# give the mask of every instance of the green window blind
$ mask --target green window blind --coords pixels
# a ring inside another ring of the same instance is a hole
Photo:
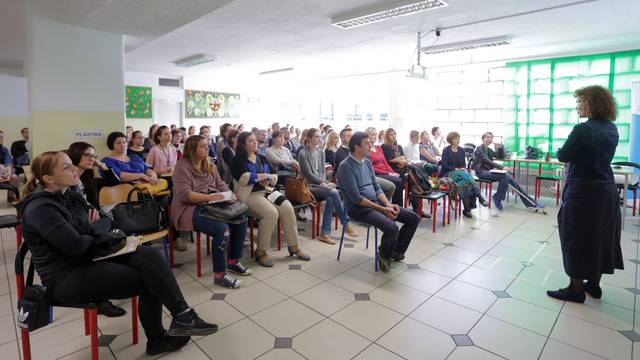
[[[620,52],[507,63],[506,67],[511,77],[504,81],[505,104],[503,115],[505,137],[504,142],[512,152],[517,151],[521,156],[528,145],[536,147],[552,154],[564,143],[572,129],[579,121],[575,108],[575,99],[572,92],[581,87],[598,84],[609,88],[613,93],[618,105],[618,116],[616,123],[620,135],[620,139],[614,161],[628,161],[631,112],[631,84],[640,80],[640,50]]]

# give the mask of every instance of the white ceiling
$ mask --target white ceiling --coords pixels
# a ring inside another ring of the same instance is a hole
[[[610,0],[584,1],[579,5],[565,6],[580,0],[447,0],[449,7],[394,19],[349,30],[340,29],[331,25],[331,17],[355,9],[395,2],[368,0],[71,0],[30,0],[38,13],[70,24],[126,34],[127,51],[125,61],[127,70],[179,75],[216,76],[223,74],[256,74],[261,71],[289,67],[307,76],[327,76],[406,69],[410,65],[415,44],[415,32],[445,28],[437,44],[442,44],[505,35],[513,38],[512,44],[505,47],[425,57],[422,62],[429,66],[448,64],[549,56],[640,48],[640,0]],[[0,0],[0,59],[24,60],[24,0]],[[210,53],[218,56],[218,61],[188,69],[176,68],[171,62],[197,53]],[[554,7],[555,9],[514,17],[508,16]],[[436,37],[432,33],[424,38],[423,46],[432,43]],[[458,26],[479,21],[475,25]],[[482,22],[499,17],[507,18]]]
[[[584,53],[640,47],[640,2],[636,0],[601,0],[563,7],[578,0],[482,0],[448,0],[449,7],[398,18],[349,30],[340,29],[331,25],[331,17],[339,13],[364,6],[379,4],[377,0],[236,0],[201,18],[147,43],[126,54],[126,67],[130,70],[177,74],[214,75],[235,70],[253,74],[266,70],[289,67],[311,71],[325,75],[407,68],[415,45],[415,32],[444,28],[439,44],[505,35],[513,37],[512,46],[426,58],[426,64],[447,64],[453,62],[484,61],[524,57],[536,57],[577,52]],[[197,53],[212,53],[219,57],[219,61],[185,70],[174,67],[171,61]],[[542,9],[556,7],[556,9],[510,18],[447,29],[458,25]],[[434,41],[434,34],[424,38],[424,46]],[[333,70],[323,72],[324,68]]]

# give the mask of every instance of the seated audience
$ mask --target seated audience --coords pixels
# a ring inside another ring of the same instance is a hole
[[[76,170],[68,156],[61,152],[46,152],[34,158],[33,176],[25,186],[25,196],[19,210],[21,215],[23,236],[30,250],[34,265],[43,285],[49,289],[52,300],[59,303],[75,303],[100,302],[106,299],[125,299],[139,295],[139,316],[147,339],[146,354],[153,355],[175,351],[186,345],[192,336],[203,336],[217,332],[217,325],[204,322],[186,302],[173,274],[160,251],[154,247],[141,246],[135,252],[95,262],[93,248],[98,237],[111,230],[109,218],[101,218],[96,210],[91,208],[79,194],[68,189],[78,182]],[[169,329],[165,330],[162,324],[163,306],[170,312],[172,319]],[[122,143],[126,145],[126,136],[122,132]]]
[[[209,126],[203,125],[200,129],[199,135],[203,137],[204,137],[208,144],[208,156],[213,159],[217,159],[217,144],[214,143],[212,138],[211,135],[211,130]]]
[[[404,153],[407,161],[411,163],[420,163],[424,162],[420,157],[419,133],[417,130],[412,130],[410,133],[410,140],[409,144],[404,147]]]
[[[376,129],[372,127],[368,127],[365,132],[369,134],[369,138],[372,144],[372,152],[369,157],[370,160],[374,168],[378,182],[388,199],[392,199],[392,202],[399,201],[398,205],[402,207],[402,194],[403,188],[402,179],[391,168],[386,161],[384,155],[380,149],[379,145],[376,145],[377,139],[377,134]],[[396,190],[400,192],[399,195]]]
[[[122,182],[134,182],[139,181],[154,184],[159,182],[157,175],[142,159],[135,155],[130,156],[126,155],[127,150],[126,135],[120,132],[111,132],[107,139],[107,145],[111,152],[109,156],[102,159],[103,163],[114,171],[117,176],[119,176]]]
[[[325,208],[320,236],[319,240],[329,244],[335,244],[335,241],[329,237],[331,232],[332,214],[335,209],[341,222],[345,227],[345,232],[352,237],[356,237],[357,233],[348,223],[347,217],[343,208],[341,198],[335,184],[326,180],[324,153],[320,147],[320,137],[319,130],[312,128],[307,132],[307,136],[304,140],[304,146],[300,151],[298,158],[299,159],[301,172],[304,178],[310,186],[310,190],[316,199],[325,201]]]
[[[13,160],[9,150],[3,145],[4,139],[4,132],[0,130],[0,183],[8,183],[17,187],[18,185],[18,179],[17,175],[13,172]],[[8,192],[8,201],[11,202],[15,201],[15,194],[12,192]]]
[[[419,143],[420,159],[426,161],[431,164],[437,165],[439,161],[438,158],[441,154],[438,148],[434,146],[433,142],[431,141],[430,136],[428,131],[425,130],[420,133],[420,145]]]
[[[191,136],[195,135],[196,131],[196,127],[192,125],[188,127],[187,137],[185,139]]]
[[[291,136],[291,133],[289,129],[285,127],[286,128],[282,128],[280,132],[281,132],[283,136],[284,142],[283,146],[290,150],[291,153],[292,151],[297,150],[297,146],[295,142]]]
[[[125,133],[127,140],[127,142],[130,142],[132,138],[133,131],[134,131],[132,126],[131,125],[127,125],[125,129]]]
[[[324,146],[325,158],[326,163],[333,165],[335,161],[335,154],[338,149],[339,145],[339,135],[334,131],[330,131],[326,137],[326,141]]]
[[[182,159],[184,146],[183,137],[182,133],[180,129],[176,129],[171,131],[171,144],[175,147],[177,154],[177,158],[178,160]]]
[[[267,149],[266,157],[272,168],[278,172],[278,183],[283,184],[286,178],[294,172],[299,172],[300,170],[299,163],[293,157],[289,149],[284,146],[284,138],[283,133],[279,130],[277,130],[272,133],[272,146]]]
[[[197,204],[224,199],[223,193],[230,190],[222,180],[208,156],[208,145],[205,139],[199,136],[192,136],[186,141],[184,156],[177,164],[173,174],[172,221],[178,231],[195,231],[204,233],[212,237],[212,256],[214,276],[214,283],[227,288],[238,288],[241,281],[228,275],[227,271],[243,276],[251,274],[251,270],[238,261],[242,256],[242,252],[247,229],[247,222],[236,224],[227,223],[212,219],[205,208]],[[225,256],[227,244],[229,244],[229,257]],[[232,194],[232,201],[237,201],[236,197]]]
[[[156,144],[149,152],[145,161],[158,175],[171,174],[177,162],[178,157],[176,147],[171,144],[171,133],[168,127],[163,125],[159,127],[155,134],[153,139]]]
[[[380,146],[384,143],[385,135],[385,130],[380,130],[379,134],[378,132],[377,140],[375,144],[375,145]]]
[[[463,206],[463,215],[468,218],[472,218],[471,210],[476,208],[476,198],[480,201],[483,206],[488,206],[488,204],[482,196],[478,186],[472,175],[466,171],[466,161],[464,149],[459,147],[460,137],[459,133],[452,132],[447,135],[447,141],[450,145],[443,149],[442,160],[440,163],[441,167],[441,175],[449,177],[455,182],[458,194],[462,200]]]
[[[347,213],[352,219],[370,224],[383,232],[378,250],[378,267],[383,272],[389,272],[391,265],[391,260],[402,261],[420,221],[419,217],[414,213],[395,204],[391,204],[384,194],[377,181],[371,162],[367,157],[371,152],[371,144],[368,133],[358,132],[351,137],[349,145],[350,155],[339,167],[337,180],[343,194]],[[399,229],[396,222],[405,224]]]
[[[183,127],[180,127],[178,130],[180,131],[181,137],[180,143],[183,144],[184,144],[187,137],[187,128]]]
[[[257,151],[259,155],[261,155],[265,156],[267,150],[269,146],[268,141],[268,132],[265,130],[260,130],[258,131],[257,140],[258,147]]]
[[[279,219],[282,225],[290,256],[296,255],[299,259],[307,261],[311,258],[300,249],[294,209],[289,201],[278,195],[273,188],[277,181],[277,176],[273,173],[265,156],[258,154],[258,144],[255,136],[249,132],[244,132],[239,135],[236,150],[236,154],[231,163],[231,173],[234,180],[234,190],[240,200],[246,203],[249,208],[248,215],[260,220],[259,225],[256,253],[256,260],[261,266],[272,267],[273,263],[271,258],[267,253],[273,232]]]
[[[65,152],[75,167],[77,175],[77,181],[75,185],[70,186],[70,190],[79,193],[92,209],[100,209],[98,198],[98,189],[94,175],[94,166],[105,171],[109,169],[96,158],[95,149],[91,144],[84,142],[73,142]],[[98,313],[110,317],[119,317],[126,315],[126,310],[113,304],[108,300],[98,303]]]
[[[237,140],[240,133],[238,129],[230,129],[227,133],[227,145],[223,148],[221,156],[223,161],[222,162],[222,170],[221,175],[224,181],[233,189],[233,180],[230,169],[230,165],[235,154],[235,149],[237,145]]]
[[[131,140],[128,142],[127,155],[131,156],[132,155],[136,155],[144,161],[146,159],[148,152],[144,147],[144,139],[143,135],[141,131],[135,131],[132,133]]]
[[[405,174],[408,170],[408,161],[405,156],[402,147],[398,145],[396,133],[394,129],[390,128],[385,131],[384,143],[380,147],[388,163],[396,173]]]
[[[224,147],[228,145],[227,142],[227,137],[228,131],[232,129],[232,125],[228,123],[225,123],[221,125],[219,129],[220,133],[216,138],[216,152],[217,154],[221,154]]]
[[[432,128],[431,132],[433,137],[433,142],[435,149],[437,149],[440,154],[445,145],[445,139],[442,135],[440,128],[436,126]]]
[[[29,156],[29,149],[30,145],[29,136],[29,129],[30,128],[26,127],[21,130],[21,135],[23,139],[15,141],[12,143],[10,152],[13,159],[13,165],[16,175],[23,173],[22,166],[29,165],[30,161]]]
[[[493,134],[487,131],[482,137],[483,144],[475,148],[473,167],[478,178],[499,182],[498,188],[492,198],[497,209],[503,210],[502,202],[506,197],[509,184],[520,193],[520,197],[523,203],[527,207],[536,207],[537,203],[527,194],[513,178],[509,173],[500,173],[490,172],[494,169],[502,170],[504,166],[493,161],[496,157],[496,153],[489,147],[493,141]]]
[[[152,147],[156,145],[154,141],[155,135],[160,125],[156,124],[152,124],[149,130],[148,136],[144,141],[143,145],[148,154]]]
[[[341,162],[348,157],[349,153],[348,143],[352,135],[352,130],[347,128],[341,130],[339,135],[340,139],[340,146],[335,153],[335,156],[333,164],[334,169],[334,173],[337,174],[337,170]]]

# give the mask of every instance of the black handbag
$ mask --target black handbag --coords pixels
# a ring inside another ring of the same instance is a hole
[[[23,290],[22,298],[18,300],[17,304],[18,310],[17,319],[17,323],[20,328],[26,329],[30,332],[50,324],[50,302],[48,290],[46,287],[39,285],[33,285],[34,269],[33,259],[31,260],[28,271],[25,286]]]
[[[160,229],[161,206],[152,199],[146,197],[141,189],[137,188],[133,188],[129,193],[127,197],[127,202],[116,205],[112,210],[114,228],[118,228],[128,235],[149,233],[159,231]],[[132,193],[138,193],[138,201],[131,201]]]

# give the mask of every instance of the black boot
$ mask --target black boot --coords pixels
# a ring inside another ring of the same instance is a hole
[[[158,355],[164,353],[173,352],[178,350],[185,346],[189,342],[190,338],[189,336],[183,337],[182,336],[176,337],[171,337],[165,334],[162,338],[152,341],[147,341],[146,348],[146,354],[150,356],[154,355]]]
[[[98,314],[104,315],[108,317],[120,317],[126,315],[126,310],[113,304],[108,300],[105,301],[98,304]]]

